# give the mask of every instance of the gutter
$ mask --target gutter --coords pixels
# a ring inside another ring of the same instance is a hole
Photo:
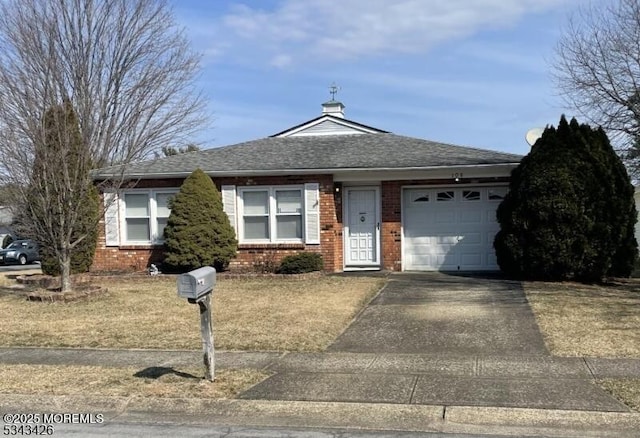
[[[343,173],[358,172],[364,173],[373,172],[392,172],[415,171],[445,170],[450,169],[508,168],[517,166],[520,162],[512,162],[510,163],[484,164],[454,165],[438,166],[408,167],[390,167],[368,168],[328,168],[306,169],[288,169],[254,170],[218,171],[202,170],[211,177],[233,177],[266,176],[332,174],[334,175]],[[187,178],[193,171],[181,171],[179,172],[131,173],[98,174],[93,177],[94,180],[107,180],[114,177],[128,179],[154,179],[177,178]]]

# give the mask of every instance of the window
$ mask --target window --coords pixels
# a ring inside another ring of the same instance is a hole
[[[429,194],[428,192],[424,192],[422,193],[418,193],[414,198],[412,202],[417,203],[425,202],[429,202]]]
[[[455,192],[453,191],[445,191],[441,192],[438,192],[436,197],[436,201],[440,202],[445,201],[453,201],[455,198]]]
[[[294,187],[273,187],[269,188],[246,188],[240,189],[239,194],[241,201],[240,209],[242,229],[240,231],[241,241],[267,242],[282,242],[291,241],[300,242],[303,238],[303,188]]]
[[[275,190],[276,206],[276,239],[302,239],[302,190]]]
[[[173,193],[157,193],[155,198],[156,202],[156,240],[164,240],[164,228],[166,227],[168,218],[170,214],[169,202],[175,194]]]
[[[248,240],[266,240],[270,239],[269,226],[269,191],[243,191],[243,197],[244,209],[243,213],[244,231],[244,238]]]
[[[134,191],[124,193],[123,200],[123,207],[124,243],[142,243],[149,244],[162,242],[164,229],[167,224],[167,220],[170,214],[169,202],[176,192]]]
[[[466,201],[477,201],[481,199],[480,192],[475,190],[464,190],[463,193],[463,200]]]
[[[127,241],[141,241],[145,242],[150,240],[150,225],[149,202],[149,196],[146,194],[125,194],[125,208],[126,238]]]
[[[495,187],[497,188],[492,188],[488,189],[488,200],[496,201],[500,201],[504,199],[505,195],[506,195],[507,189],[506,187]]]

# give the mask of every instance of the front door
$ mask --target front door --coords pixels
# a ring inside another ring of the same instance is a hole
[[[345,193],[345,211],[346,215],[345,240],[345,267],[374,267],[379,266],[379,230],[380,226],[379,203],[379,189],[375,187],[364,187],[360,188],[346,188]]]

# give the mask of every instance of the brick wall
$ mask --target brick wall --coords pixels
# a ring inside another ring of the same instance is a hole
[[[384,270],[401,271],[401,186],[405,183],[398,181],[384,181],[381,186],[381,242],[382,266]]]
[[[315,182],[319,183],[320,197],[320,218],[321,222],[320,245],[290,244],[240,244],[237,256],[230,264],[231,270],[248,270],[261,269],[279,263],[283,257],[303,251],[322,253],[326,272],[342,271],[342,229],[340,195],[335,197],[332,175],[311,175],[306,176],[241,177],[217,178],[213,180],[220,191],[222,185],[248,186],[261,185],[291,185]],[[119,270],[144,270],[152,263],[162,263],[162,247],[147,246],[105,247],[104,222],[101,220],[98,243],[92,270],[106,271]],[[172,180],[141,180],[129,187],[138,188],[178,187],[183,183],[182,178]]]
[[[289,244],[240,244],[237,257],[231,262],[230,269],[235,270],[256,270],[279,263],[283,257],[303,251],[322,253],[326,272],[338,272],[343,270],[343,246],[342,189],[336,193],[332,175],[310,175],[305,176],[236,177],[218,178],[214,180],[219,190],[222,185],[248,186],[259,185],[290,185],[317,182],[320,186],[321,245]],[[385,181],[381,183],[381,241],[382,269],[394,271],[401,270],[402,249],[401,208],[402,187],[413,185],[451,185],[452,180],[437,180]],[[160,263],[162,259],[162,248],[153,246],[105,247],[104,222],[101,223],[97,250],[92,270],[144,270],[152,263]],[[179,187],[182,183],[182,179],[176,180],[141,180],[134,186],[138,188]],[[459,184],[472,183],[499,183],[509,181],[505,178],[461,180]]]

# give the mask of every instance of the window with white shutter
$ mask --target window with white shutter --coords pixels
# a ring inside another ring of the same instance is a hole
[[[115,193],[105,193],[105,205],[107,209],[105,215],[106,246],[163,244],[164,240],[164,232],[170,213],[170,200],[177,193],[177,189],[151,190],[132,189],[123,191],[115,202],[107,204],[107,200],[112,198]]]
[[[307,243],[316,244],[320,243],[319,232],[320,228],[319,217],[319,187],[317,183],[300,186],[266,186],[234,187],[227,190],[229,196],[225,196],[225,188],[230,186],[222,186],[225,212],[231,209],[231,193],[235,194],[235,203],[232,215],[237,217],[239,243]]]

